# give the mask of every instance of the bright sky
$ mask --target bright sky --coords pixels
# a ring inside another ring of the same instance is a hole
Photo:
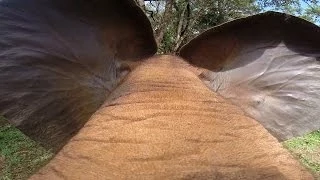
[[[304,9],[308,8],[308,4],[303,1],[304,0],[299,0],[303,10],[306,10]],[[320,18],[317,19],[319,20],[315,23],[318,25],[320,25]],[[272,10],[272,8],[267,8],[264,10]]]

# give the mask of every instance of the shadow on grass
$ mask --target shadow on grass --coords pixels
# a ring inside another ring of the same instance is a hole
[[[0,116],[0,180],[15,180],[26,179],[43,165],[50,160],[53,155],[53,153],[43,148],[39,145],[27,137],[18,130],[7,123],[7,122],[4,118]]]

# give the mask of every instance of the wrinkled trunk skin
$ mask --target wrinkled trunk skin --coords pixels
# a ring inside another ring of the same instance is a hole
[[[181,60],[172,56],[158,56],[144,62],[141,66],[137,67],[112,94],[102,107],[95,113],[84,127],[58,154],[52,161],[35,175],[31,179],[167,179],[294,179],[313,179],[312,175],[307,171],[259,124],[254,120],[248,117],[237,107],[231,104],[215,93],[209,90],[199,79],[189,66]]]

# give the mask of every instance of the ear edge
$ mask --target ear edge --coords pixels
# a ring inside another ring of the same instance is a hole
[[[125,39],[125,35],[121,34],[116,35],[121,36],[124,38],[116,45],[117,50],[116,57],[122,60],[129,60],[133,61],[149,57],[154,55],[157,51],[157,45],[154,37],[154,33],[152,28],[151,23],[143,11],[137,4],[134,0],[111,0],[107,1],[99,0],[94,0],[93,3],[85,0],[76,0],[70,1],[69,8],[73,9],[75,4],[79,3],[80,5],[75,9],[80,12],[89,16],[97,16],[102,17],[102,21],[110,16],[109,9],[116,13],[111,13],[111,16],[115,16],[115,17],[124,21],[126,25],[127,25],[135,30],[135,37],[130,36],[130,39]],[[64,1],[56,1],[56,5],[68,12],[68,8],[64,9],[66,5]],[[118,13],[118,10],[114,11],[114,9],[125,10]],[[114,21],[114,23],[119,23],[118,21]],[[70,3],[75,1],[76,3]]]
[[[198,66],[203,66],[209,73],[208,87],[212,90],[218,93],[243,109],[247,114],[255,119],[265,127],[272,134],[281,141],[294,137],[299,136],[311,131],[319,129],[319,124],[317,111],[319,102],[319,87],[317,82],[319,78],[320,42],[320,27],[300,18],[282,13],[272,12],[269,12],[253,16],[232,21],[208,30],[194,39],[182,49],[180,55],[192,64]],[[215,64],[211,63],[218,60],[222,61]],[[228,59],[234,63],[227,63]],[[209,66],[218,64],[222,66]],[[223,67],[223,69],[217,69],[217,67]]]
[[[276,40],[290,41],[294,42],[295,41],[301,43],[301,40],[308,41],[308,45],[311,45],[320,48],[320,36],[314,35],[320,33],[320,27],[308,21],[298,17],[280,12],[268,11],[269,12],[262,13],[247,17],[236,19],[222,24],[209,29],[192,39],[181,48],[177,54],[178,55],[183,58],[190,62],[190,63],[203,68],[207,68],[213,70],[221,68],[220,66],[216,67],[210,63],[204,61],[209,61],[208,58],[212,59],[216,58],[213,56],[223,56],[218,52],[214,53],[215,49],[211,49],[207,54],[213,53],[212,57],[207,56],[207,60],[202,60],[198,58],[204,52],[196,52],[200,50],[199,46],[208,43],[209,40],[213,41],[219,38],[223,39],[226,38],[231,38],[233,42],[227,42],[235,46],[239,44],[236,39],[241,38],[241,33],[246,33],[246,31],[254,28],[260,29],[273,27],[272,31],[268,31],[262,32],[266,35],[271,36],[270,34],[275,33],[273,34],[279,33],[275,38],[279,38]],[[235,49],[230,49],[226,54],[232,53]],[[222,61],[228,57],[218,57]],[[293,36],[293,34],[297,35],[300,34],[304,34],[304,36]],[[221,51],[221,49],[217,48],[217,51]],[[235,30],[244,30],[240,32]],[[295,30],[292,32],[288,30]],[[291,37],[295,37],[292,39]],[[231,41],[230,39],[227,41]]]
[[[18,121],[28,120],[28,123],[21,123],[20,129],[24,129],[25,133],[29,128],[31,136],[35,139],[51,148],[58,150],[89,118],[100,106],[106,98],[106,88],[113,88],[117,83],[116,66],[114,61],[139,59],[151,56],[156,52],[156,45],[153,35],[150,23],[139,7],[131,1],[125,0],[121,0],[125,5],[120,7],[128,7],[128,12],[123,8],[125,14],[122,15],[126,22],[132,23],[133,25],[142,24],[141,32],[138,28],[137,34],[141,36],[143,40],[137,42],[141,44],[140,53],[130,54],[121,57],[121,52],[126,51],[120,46],[115,46],[115,48],[120,47],[120,56],[111,56],[113,52],[108,54],[103,43],[101,43],[102,38],[90,38],[97,31],[91,31],[96,24],[90,24],[90,28],[86,26],[87,24],[76,17],[71,17],[61,16],[60,10],[50,6],[46,0],[31,0],[27,2],[22,0],[15,0],[9,1],[3,0],[0,5],[11,10],[20,10],[28,14],[30,11],[30,20],[37,31],[31,33],[46,34],[39,37],[41,41],[37,41],[37,36],[30,37],[30,31],[27,31],[19,29],[12,30],[10,27],[20,23],[30,23],[24,19],[29,17],[24,14],[10,17],[10,13],[3,17],[9,17],[9,21],[18,19],[16,23],[4,24],[4,20],[0,24],[11,30],[9,32],[21,31],[34,41],[30,41],[30,43],[36,51],[30,53],[27,49],[23,51],[16,50],[14,55],[12,52],[6,54],[6,43],[16,40],[11,38],[8,42],[4,39],[0,42],[0,46],[1,55],[6,57],[14,66],[6,62],[4,57],[0,60],[4,63],[0,65],[0,85],[6,88],[0,88],[0,97],[5,97],[0,99],[0,113],[18,122],[14,125],[19,126]],[[72,41],[72,46],[76,51],[70,53],[69,49],[63,46],[55,40],[55,36],[51,39],[50,32],[47,36],[47,29],[42,28],[42,24],[50,23],[52,19],[45,17],[58,14],[61,18],[54,21],[63,28],[53,32],[67,32],[63,34],[66,37],[65,42]],[[31,65],[26,63],[30,57],[39,59],[38,66]],[[50,126],[50,134],[48,129],[43,126],[42,120],[50,123],[54,122],[57,126]],[[50,62],[58,63],[61,68],[56,71],[51,70],[55,68]],[[38,119],[39,124],[37,131],[34,125],[37,119],[30,116],[34,114]],[[14,46],[13,49],[29,43],[29,41],[24,42],[17,41],[19,46]],[[41,8],[43,5],[52,8],[52,12]],[[28,58],[21,58],[14,63],[16,56],[28,56]],[[33,19],[33,15],[38,15],[41,20],[46,19],[38,23],[37,18]],[[68,22],[70,19],[75,21],[78,28],[73,24]],[[102,73],[100,66],[105,68],[108,73]],[[27,83],[29,79],[33,82],[19,88],[22,84]],[[12,37],[22,40],[27,37],[16,36]],[[85,55],[83,58],[78,58],[78,54],[72,57],[73,53],[79,53],[79,57]],[[126,41],[123,38],[124,44],[129,44],[133,41]],[[61,130],[61,126],[65,126],[68,131]],[[58,58],[63,58],[63,62],[59,63]],[[80,31],[82,26],[85,26],[84,32]],[[76,34],[68,31],[73,31],[80,30]],[[101,45],[101,49],[97,49],[96,45]],[[59,114],[59,118],[55,118],[55,113]],[[93,47],[89,42],[94,40]],[[40,105],[48,103],[44,108]],[[117,14],[123,12],[112,12],[110,13]],[[79,88],[79,90],[73,91],[69,90]],[[6,29],[2,27],[2,31],[6,32]],[[32,75],[38,77],[31,79]],[[119,1],[113,1],[115,5]],[[47,48],[48,51],[40,51]],[[59,135],[58,129],[62,131]],[[14,102],[8,105],[7,102]],[[79,63],[79,59],[84,60]],[[55,56],[59,53],[61,56]],[[133,19],[130,15],[134,15]],[[69,30],[66,26],[70,26]],[[67,126],[61,124],[66,123]],[[91,51],[91,48],[96,51]],[[45,101],[40,103],[41,100]]]
[[[117,19],[111,22],[122,28],[121,24],[131,29],[131,34],[126,33],[126,34],[116,31],[114,35],[120,38],[115,46],[116,50],[116,56],[118,59],[125,60],[134,61],[153,56],[157,51],[157,44],[154,35],[154,31],[148,18],[143,11],[134,0],[94,0],[90,1],[82,0],[70,0],[66,1],[60,0],[29,0],[28,2],[21,0],[4,0],[0,3],[8,6],[12,5],[22,8],[25,6],[30,6],[33,4],[40,4],[54,8],[64,14],[81,18],[81,20],[94,26],[101,26],[102,27],[109,22],[111,18]]]

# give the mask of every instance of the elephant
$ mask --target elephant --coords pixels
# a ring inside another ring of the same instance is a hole
[[[28,0],[2,0],[0,4],[0,113],[30,138],[57,152],[56,156],[46,165],[33,175],[30,179],[226,179],[314,179],[313,175],[290,154],[279,142],[319,129],[320,83],[316,83],[320,78],[320,27],[304,20],[284,13],[268,12],[234,20],[207,30],[183,46],[176,55],[156,55],[157,47],[150,22],[139,7],[131,0],[88,1],[84,0]]]

